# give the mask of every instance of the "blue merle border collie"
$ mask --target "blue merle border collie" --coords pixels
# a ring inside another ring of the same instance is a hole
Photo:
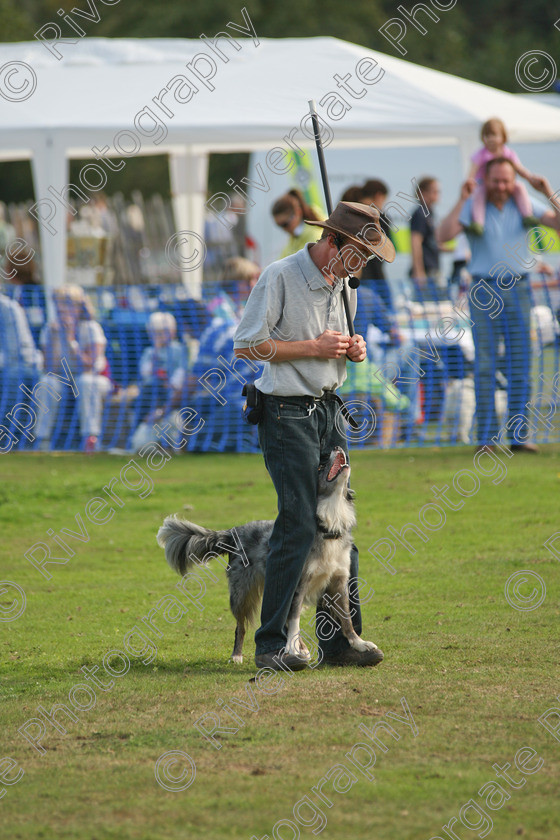
[[[317,531],[288,615],[286,652],[309,657],[309,653],[300,636],[300,618],[304,604],[319,604],[328,611],[328,604],[338,603],[335,618],[352,648],[360,652],[377,648],[373,642],[363,640],[356,633],[351,622],[348,592],[352,530],[356,523],[353,499],[354,493],[349,487],[350,468],[343,450],[336,446],[326,462],[319,467],[318,482]],[[232,660],[236,663],[243,663],[242,648],[247,626],[252,623],[262,596],[269,539],[274,525],[272,520],[255,521],[224,531],[213,531],[170,515],[164,521],[157,534],[157,541],[165,551],[166,560],[172,569],[181,575],[221,554],[228,554],[229,561],[226,571],[229,588],[231,610],[237,622]]]

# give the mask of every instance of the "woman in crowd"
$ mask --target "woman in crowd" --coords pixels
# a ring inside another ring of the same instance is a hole
[[[78,388],[77,398],[80,428],[84,451],[89,452],[95,451],[100,434],[104,401],[113,388],[105,353],[107,341],[101,326],[95,319],[91,301],[80,286],[68,284],[53,291],[56,319],[45,327],[41,333],[40,342],[45,358],[45,388],[41,389],[41,401],[44,407],[40,412],[37,428],[38,448],[45,450],[50,449],[52,435],[58,412],[59,403],[63,395],[68,392],[68,386],[48,373],[55,373],[67,380],[67,375],[62,360],[66,361]]]
[[[284,258],[302,249],[306,244],[317,240],[317,234],[314,229],[304,224],[304,220],[322,221],[322,216],[320,210],[309,205],[300,191],[296,189],[292,189],[275,201],[272,210],[272,215],[276,224],[289,234],[289,240],[279,258]]]

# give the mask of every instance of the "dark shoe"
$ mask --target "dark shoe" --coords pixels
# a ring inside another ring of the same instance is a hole
[[[475,454],[477,454],[481,452],[487,452],[489,453],[494,452],[494,446],[492,445],[478,445],[475,450]]]
[[[334,666],[374,666],[380,663],[384,658],[383,652],[379,648],[375,648],[361,652],[349,647],[338,654],[329,656],[325,655],[323,659],[322,664]]]
[[[514,443],[510,445],[511,452],[524,452],[530,454],[538,454],[539,450],[537,445],[533,443],[529,443],[521,444]]]
[[[255,663],[258,668],[268,667],[275,671],[279,671],[288,669],[292,671],[298,671],[307,668],[310,660],[304,657],[285,653],[283,648],[278,650],[255,655]]]

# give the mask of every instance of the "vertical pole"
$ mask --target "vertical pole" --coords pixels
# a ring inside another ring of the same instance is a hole
[[[314,100],[310,100],[309,104],[315,139],[320,170],[328,215],[332,214],[332,201],[326,168],[318,120]],[[342,297],[348,328],[350,337],[355,334],[353,322],[350,312],[348,296],[345,279],[343,277],[342,282]]]

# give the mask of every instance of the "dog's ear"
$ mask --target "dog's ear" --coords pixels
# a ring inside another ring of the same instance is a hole
[[[356,495],[355,491],[350,488],[347,488],[346,497],[347,501],[353,501]]]

